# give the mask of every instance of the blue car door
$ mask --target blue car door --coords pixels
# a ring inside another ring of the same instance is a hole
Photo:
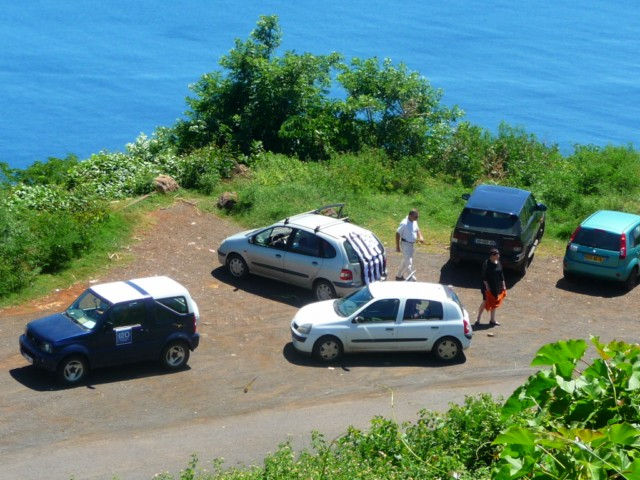
[[[106,321],[96,334],[95,343],[96,362],[102,365],[113,365],[145,359],[149,357],[148,305],[149,299],[141,299],[133,301],[124,302],[114,305],[109,312]]]

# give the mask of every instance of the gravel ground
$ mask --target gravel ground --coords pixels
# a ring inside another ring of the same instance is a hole
[[[189,370],[167,374],[154,364],[141,364],[126,368],[112,368],[93,372],[86,386],[68,389],[57,387],[49,375],[31,368],[19,354],[17,340],[28,320],[64,309],[89,283],[78,284],[26,305],[0,310],[0,454],[6,462],[28,455],[32,459],[57,447],[68,449],[97,442],[106,445],[169,428],[175,429],[268,410],[280,412],[387,395],[390,389],[398,395],[428,389],[459,392],[468,386],[492,392],[492,385],[509,378],[519,382],[533,371],[529,365],[539,346],[560,339],[600,336],[601,340],[638,341],[637,309],[640,287],[627,294],[614,285],[592,282],[569,284],[562,279],[561,257],[535,257],[524,279],[508,277],[508,297],[496,316],[503,325],[490,329],[483,325],[474,332],[474,338],[463,362],[443,367],[426,354],[372,354],[346,357],[340,365],[327,367],[296,355],[290,343],[289,322],[297,309],[312,300],[309,292],[256,277],[237,283],[218,265],[215,251],[223,238],[242,229],[233,223],[211,214],[202,213],[187,202],[176,202],[173,206],[150,213],[153,225],[138,236],[128,249],[134,261],[115,265],[90,281],[99,282],[161,274],[175,278],[189,289],[201,310],[201,346],[192,354]],[[479,265],[450,268],[444,246],[441,254],[428,253],[420,246],[415,259],[419,280],[452,284],[473,318],[481,299],[479,291]],[[394,272],[400,258],[390,245],[389,272]],[[272,432],[274,446],[282,440],[277,430]],[[416,402],[414,411],[427,406]]]

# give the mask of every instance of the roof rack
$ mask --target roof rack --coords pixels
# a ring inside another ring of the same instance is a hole
[[[342,223],[349,223],[349,217],[343,217],[341,218],[337,218],[335,222],[324,225],[323,226],[319,225],[314,228],[314,233],[316,233],[322,229],[322,228],[326,228]]]

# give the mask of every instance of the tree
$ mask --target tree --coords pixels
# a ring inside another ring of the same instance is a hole
[[[426,155],[440,148],[444,140],[453,132],[452,123],[463,114],[457,107],[450,109],[441,105],[442,90],[433,89],[427,79],[416,72],[409,71],[405,64],[393,65],[390,59],[385,59],[381,64],[376,57],[364,60],[354,58],[349,66],[343,65],[338,80],[347,92],[347,97],[343,104],[343,118],[353,123],[361,143],[382,148],[393,157],[421,155]]]
[[[330,70],[340,61],[340,55],[317,56],[287,52],[280,58],[273,56],[280,44],[281,32],[276,16],[262,16],[247,41],[236,40],[235,48],[220,60],[220,64],[228,73],[215,72],[206,74],[191,88],[196,97],[186,99],[190,108],[187,113],[188,119],[177,124],[175,128],[177,142],[182,151],[200,147],[212,142],[231,145],[244,153],[249,153],[256,142],[260,142],[266,150],[296,154],[305,153],[304,141],[292,141],[292,133],[300,130],[294,127],[302,119],[310,116],[320,117],[327,103],[326,95],[331,84]],[[283,124],[288,121],[288,125],[283,130]]]

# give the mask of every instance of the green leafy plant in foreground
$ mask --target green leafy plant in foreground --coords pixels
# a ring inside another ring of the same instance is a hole
[[[517,389],[504,405],[503,414],[508,418],[516,417],[528,412],[534,414],[524,425],[512,426],[497,437],[496,443],[505,445],[494,472],[494,478],[501,480],[522,478],[539,479],[621,479],[640,480],[640,346],[615,341],[605,345],[596,338],[591,338],[599,357],[589,364],[582,359],[588,344],[583,340],[562,341],[541,347],[532,363],[533,366],[551,366],[528,378],[526,383]],[[578,363],[587,365],[582,371],[578,369]]]

